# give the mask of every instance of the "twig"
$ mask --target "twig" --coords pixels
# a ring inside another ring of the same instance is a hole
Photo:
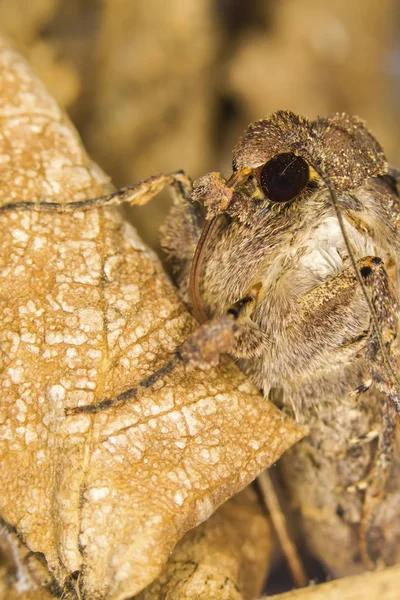
[[[290,537],[288,530],[285,516],[282,510],[270,476],[266,470],[259,475],[257,480],[263,497],[264,502],[268,510],[274,527],[283,551],[287,560],[290,571],[297,587],[303,587],[308,585],[309,579],[299,556],[297,550]]]

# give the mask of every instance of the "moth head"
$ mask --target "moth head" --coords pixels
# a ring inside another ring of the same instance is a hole
[[[381,147],[360,119],[343,114],[335,114],[327,118],[310,121],[289,111],[279,111],[266,118],[252,123],[238,142],[233,153],[233,173],[227,181],[219,173],[209,173],[194,183],[193,199],[198,200],[208,208],[207,219],[224,212],[243,221],[249,221],[253,212],[263,201],[275,204],[285,204],[303,197],[316,187],[328,183],[338,193],[358,188],[367,178],[387,173],[386,159]]]
[[[367,178],[386,173],[387,167],[385,156],[381,147],[360,119],[341,113],[336,113],[329,117],[310,121],[289,111],[279,111],[264,119],[260,120],[250,125],[235,147],[233,154],[233,168],[234,172],[247,168],[253,170],[259,168],[278,155],[292,153],[302,158],[323,178],[329,179],[338,192],[355,188],[362,184]]]
[[[337,212],[337,199],[340,193],[357,188],[369,178],[387,173],[387,163],[381,147],[360,119],[337,113],[329,117],[310,121],[289,111],[279,111],[266,118],[251,124],[239,140],[233,152],[233,173],[227,181],[219,173],[209,173],[194,183],[193,198],[207,206],[207,219],[211,222],[223,213],[250,224],[254,214],[260,207],[271,206],[278,210],[308,195],[316,186],[327,189]],[[203,250],[212,229],[207,223],[194,257],[192,269],[192,296],[197,298],[193,304],[199,305],[198,282]]]

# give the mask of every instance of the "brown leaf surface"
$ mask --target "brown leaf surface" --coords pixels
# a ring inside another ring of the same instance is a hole
[[[267,597],[259,600],[361,600],[398,600],[399,596],[400,567],[396,566],[379,571],[371,572],[367,572],[360,575],[345,578],[315,586],[305,588],[282,594]]]
[[[62,590],[49,575],[45,560],[41,555],[31,553],[27,547],[18,538],[17,534],[13,531],[3,531],[0,537],[0,600],[49,600],[53,600],[62,596],[63,600],[72,600],[76,597],[75,593]]]
[[[153,584],[137,596],[136,600],[232,600],[254,599],[260,592],[264,581],[271,550],[271,530],[264,511],[260,505],[259,498],[253,489],[248,487],[221,506],[215,514],[203,524],[187,533],[177,545],[161,575]]]
[[[58,597],[41,588],[28,590],[20,592],[15,588],[9,588],[8,586],[4,586],[0,583],[0,598],[3,600],[53,600]]]
[[[305,433],[267,402],[228,360],[219,368],[204,372],[180,367],[130,404],[94,415],[64,416],[64,409],[109,398],[133,386],[167,362],[177,346],[195,326],[155,258],[114,208],[69,215],[13,212],[1,215],[0,286],[2,393],[0,413],[0,513],[5,523],[14,528],[30,550],[43,554],[52,577],[63,586],[68,579],[80,588],[81,598],[127,599],[157,578],[170,552],[186,531],[208,518],[221,503],[245,486]],[[109,188],[108,179],[87,157],[74,130],[42,85],[13,51],[0,43],[0,202],[41,199],[64,201],[99,195]]]

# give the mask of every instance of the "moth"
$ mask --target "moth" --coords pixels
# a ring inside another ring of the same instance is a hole
[[[180,362],[204,369],[218,361],[220,354],[229,354],[267,397],[310,428],[310,435],[284,456],[280,466],[288,497],[297,514],[300,532],[312,553],[336,576],[354,573],[374,564],[391,564],[400,561],[400,458],[396,437],[396,423],[400,408],[399,354],[397,336],[399,314],[400,206],[398,172],[388,167],[382,148],[360,120],[340,113],[311,122],[288,111],[280,111],[250,125],[234,149],[232,174],[226,180],[220,173],[209,173],[193,183],[183,172],[156,176],[102,197],[62,205],[55,202],[26,202],[4,205],[0,212],[29,210],[52,212],[87,210],[124,203],[144,204],[166,186],[171,186],[175,203],[161,235],[180,293],[199,321],[199,329],[179,348],[169,363],[138,385],[149,388]],[[138,387],[94,404],[71,408],[68,414],[95,413],[134,399]]]

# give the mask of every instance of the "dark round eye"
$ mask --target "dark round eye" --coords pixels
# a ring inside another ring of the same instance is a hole
[[[306,186],[309,180],[309,167],[307,163],[303,158],[292,153],[282,153],[274,157],[263,166],[260,173],[260,184],[262,191],[267,198],[273,202],[286,202],[295,198]]]

